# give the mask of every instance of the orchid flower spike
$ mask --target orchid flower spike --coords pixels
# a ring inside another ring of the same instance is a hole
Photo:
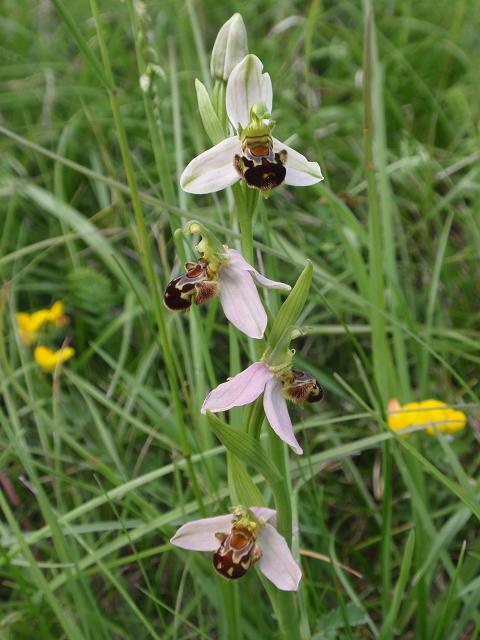
[[[210,392],[205,399],[201,411],[204,415],[207,411],[214,413],[226,411],[234,407],[242,406],[254,402],[263,392],[263,405],[266,417],[271,427],[280,439],[288,445],[298,454],[302,455],[303,451],[295,437],[292,424],[287,407],[286,399],[296,404],[320,401],[323,397],[323,391],[316,379],[308,373],[292,368],[290,362],[280,366],[270,366],[262,359],[220,385]]]
[[[235,66],[229,76],[226,91],[226,106],[227,114],[236,134],[221,141],[212,148],[202,153],[191,161],[183,172],[180,181],[181,186],[184,191],[195,194],[213,193],[232,185],[242,178],[249,187],[259,189],[263,195],[268,196],[269,191],[284,182],[288,185],[299,186],[312,185],[324,179],[318,163],[308,161],[304,156],[273,137],[271,133],[275,123],[270,119],[272,108],[272,86],[269,74],[263,72],[263,64],[256,55],[249,54]]]
[[[172,544],[184,549],[206,552],[213,552],[213,564],[218,573],[228,579],[237,579],[243,576],[253,565],[258,563],[258,569],[279,589],[285,591],[296,591],[301,577],[301,570],[295,561],[285,540],[277,531],[275,527],[276,511],[261,507],[236,507],[230,514],[193,521],[182,526],[170,540]]]
[[[388,406],[388,413],[387,417],[388,423],[390,429],[401,434],[420,430],[432,436],[436,435],[437,431],[446,434],[453,434],[465,428],[467,419],[465,414],[461,411],[449,407],[446,403],[433,399],[410,403],[401,406],[397,399],[390,399]]]
[[[235,326],[249,337],[258,339],[262,338],[267,324],[267,316],[256,287],[256,283],[268,288],[290,291],[291,287],[286,284],[268,279],[248,264],[239,251],[224,246],[198,222],[193,221],[186,224],[184,233],[200,233],[203,240],[195,247],[202,257],[196,262],[185,263],[186,273],[170,282],[164,294],[164,304],[171,310],[178,311],[190,309],[192,303],[201,304],[206,303],[218,295],[226,317]]]

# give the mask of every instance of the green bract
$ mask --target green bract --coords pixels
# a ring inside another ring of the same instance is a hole
[[[244,23],[242,17],[239,13],[235,13],[221,28],[219,31],[213,47],[211,58],[210,68],[212,76],[216,79],[227,81],[230,74],[233,69],[248,53],[248,48],[247,35]]]
[[[199,111],[204,128],[213,145],[224,139],[224,133],[222,125],[214,108],[211,100],[206,88],[200,80],[196,79],[195,84]]]
[[[308,260],[293,289],[281,307],[273,323],[269,338],[267,349],[263,357],[264,361],[268,362],[271,367],[282,363],[287,357],[288,346],[295,330],[295,326],[307,300],[312,280],[313,272],[313,267],[312,262]],[[283,355],[283,361],[281,351],[280,346],[284,346]]]

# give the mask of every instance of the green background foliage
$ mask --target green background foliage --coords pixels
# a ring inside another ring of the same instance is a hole
[[[167,540],[186,519],[224,513],[230,505],[224,453],[200,407],[207,390],[251,361],[248,341],[229,327],[216,302],[180,318],[167,313],[155,297],[181,268],[182,254],[194,257],[191,240],[174,244],[172,230],[194,217],[210,225],[225,242],[236,247],[239,237],[231,200],[224,191],[213,196],[191,196],[180,191],[177,178],[190,158],[211,146],[198,114],[194,79],[211,86],[208,57],[219,27],[240,9],[247,28],[250,52],[259,55],[273,81],[275,136],[320,162],[326,181],[310,188],[281,187],[260,205],[254,224],[255,264],[269,276],[293,284],[309,258],[314,266],[313,287],[300,319],[305,334],[295,342],[297,364],[315,375],[327,392],[323,403],[291,411],[305,456],[290,455],[293,512],[300,531],[293,545],[324,558],[302,555],[301,615],[316,640],[371,638],[469,639],[479,637],[479,385],[479,107],[480,3],[427,0],[374,3],[375,26],[365,40],[367,1],[214,3],[209,0],[134,3],[102,0],[98,9],[83,1],[60,2],[4,0],[0,36],[0,273],[2,285],[0,351],[0,637],[7,640],[193,638],[267,639],[276,637],[275,615],[255,570],[234,586],[215,576],[209,556],[173,549]],[[46,306],[63,299],[71,318],[65,334],[78,353],[57,379],[41,373],[15,331],[14,313]],[[400,440],[385,431],[384,408],[392,394],[404,402],[434,397],[465,408],[469,426],[452,441],[421,434]],[[159,65],[149,94],[139,86],[139,64]],[[273,499],[261,476],[250,472],[267,505]],[[274,314],[282,301],[277,292],[263,294]],[[96,32],[100,24],[113,75]],[[232,411],[232,423],[238,425],[243,415]]]

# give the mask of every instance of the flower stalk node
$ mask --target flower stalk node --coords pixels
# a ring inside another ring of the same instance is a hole
[[[291,371],[291,366],[295,350],[286,348],[288,349],[282,351],[282,355],[281,355],[275,351],[269,353],[265,352],[267,355],[264,354],[261,359],[277,378],[282,378]],[[279,360],[282,356],[283,360]]]

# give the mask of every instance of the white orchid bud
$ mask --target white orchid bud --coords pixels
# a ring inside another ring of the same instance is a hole
[[[233,69],[248,53],[248,48],[247,35],[242,16],[236,12],[220,29],[214,44],[211,57],[211,73],[214,78],[227,81],[230,74]]]

